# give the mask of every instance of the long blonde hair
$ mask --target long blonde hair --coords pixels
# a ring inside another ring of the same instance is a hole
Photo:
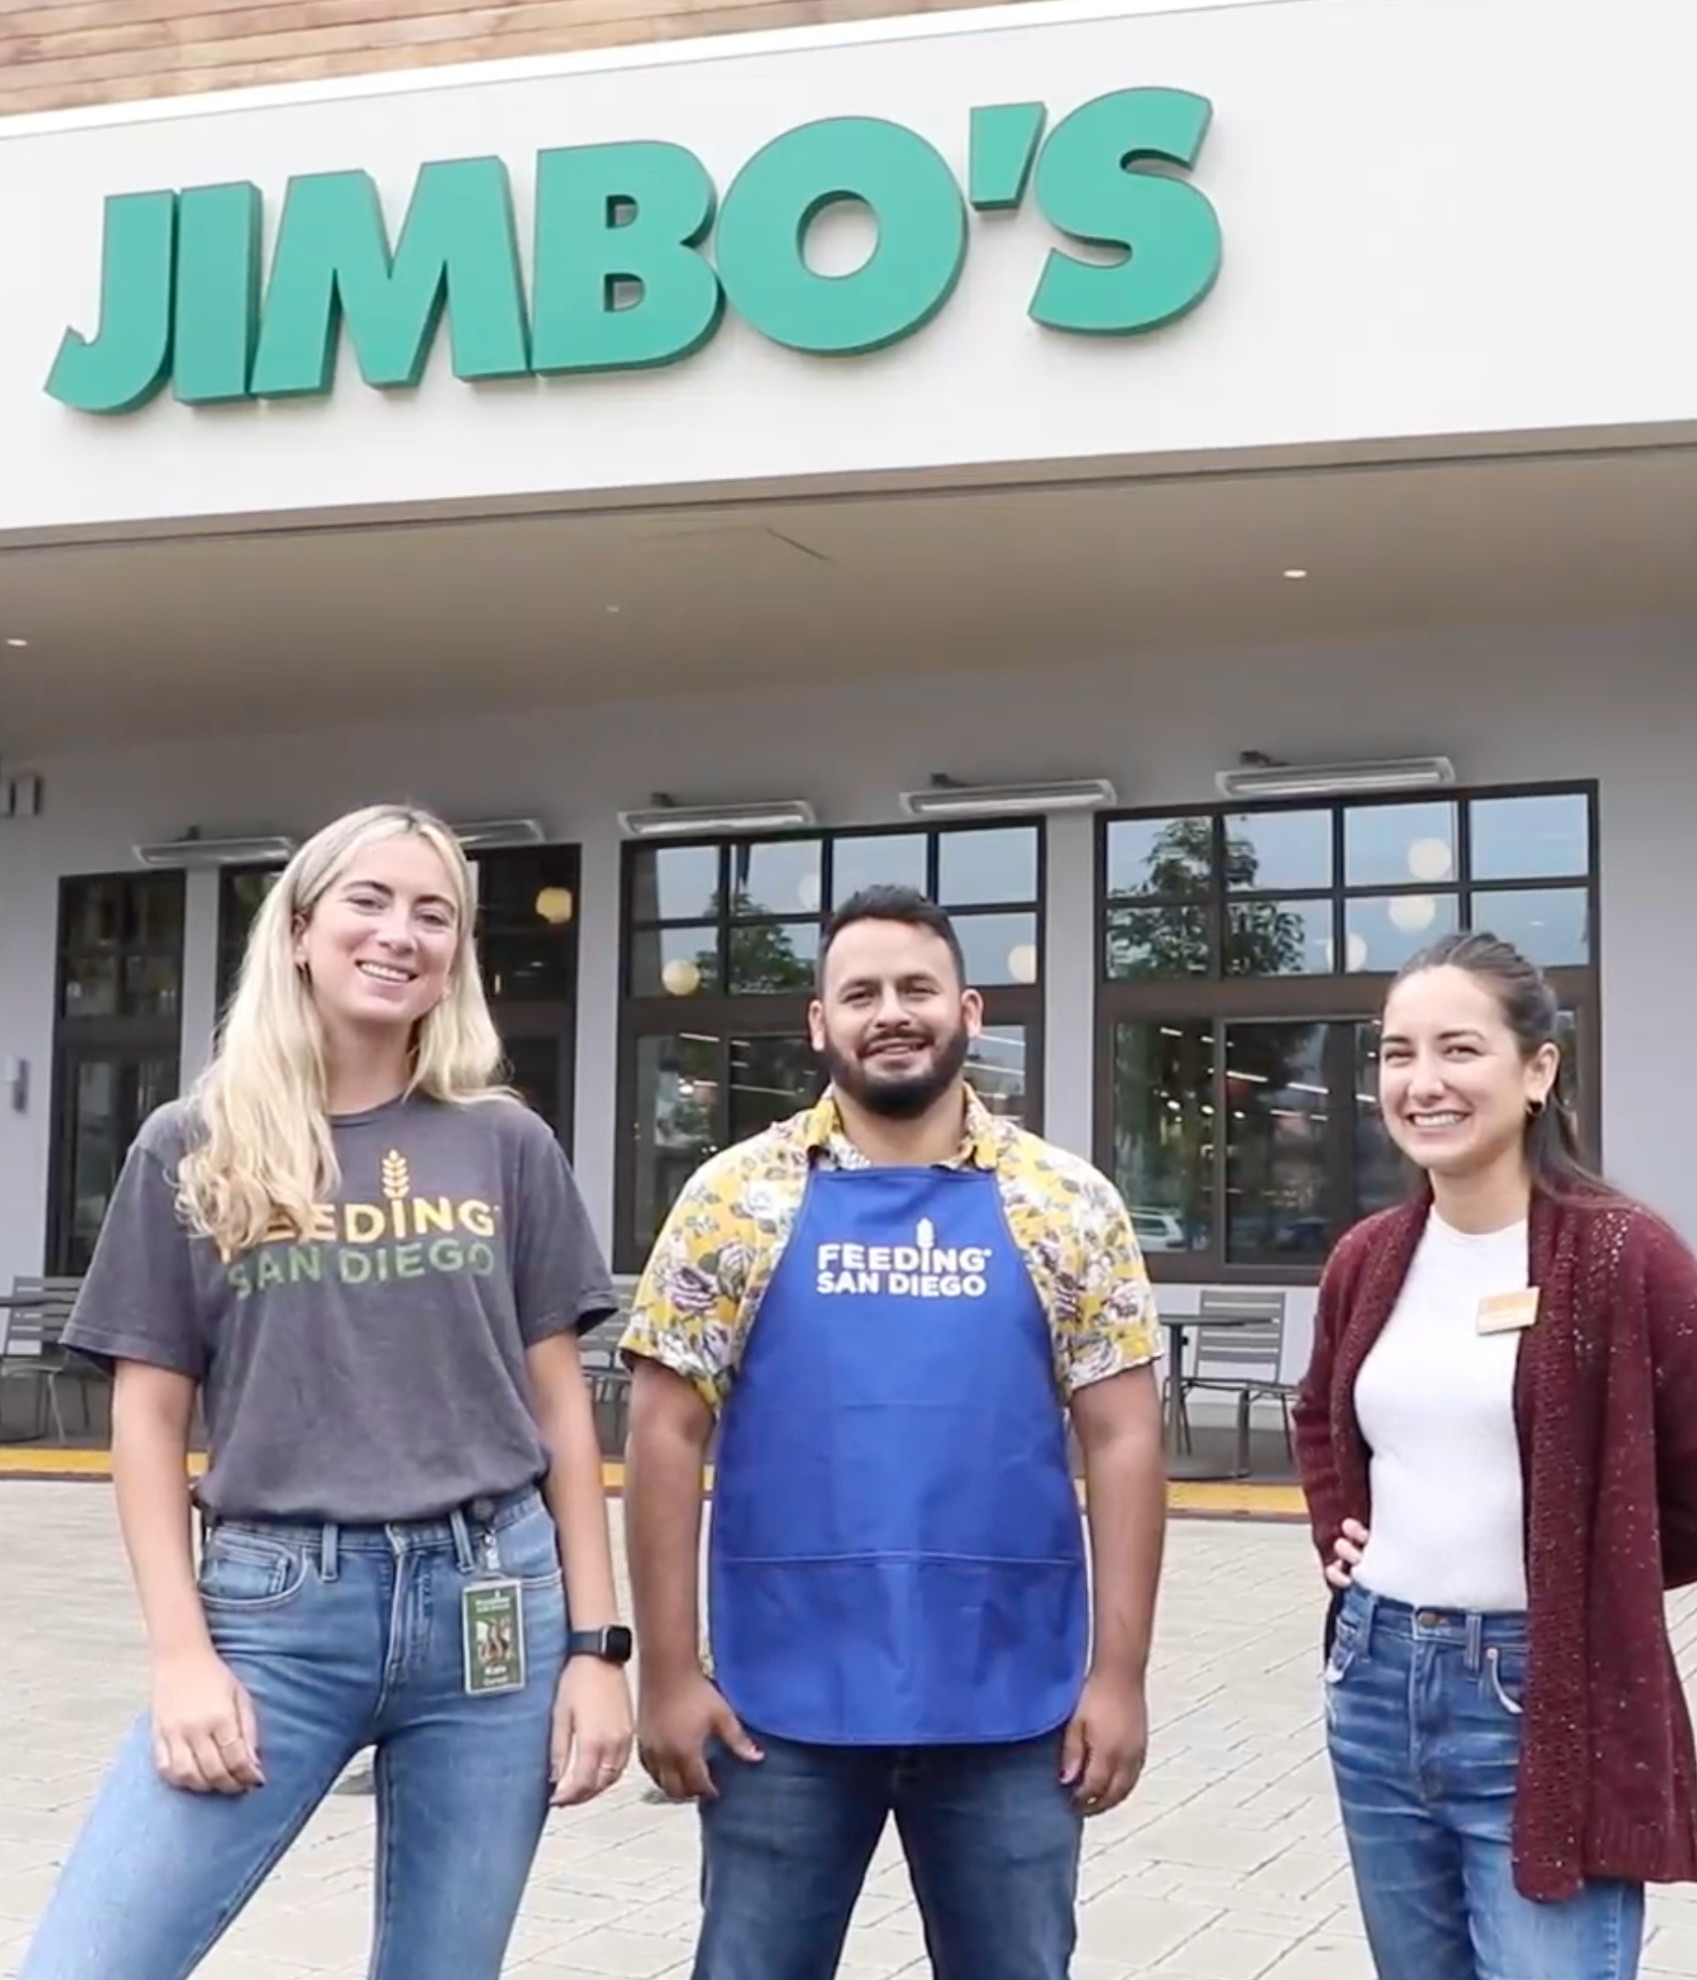
[[[330,1130],[323,1028],[311,989],[294,956],[298,930],[349,863],[376,842],[405,835],[418,836],[438,854],[448,874],[456,913],[456,947],[442,998],[415,1029],[407,1091],[458,1104],[498,1097],[502,1046],[487,1005],[473,940],[474,888],[463,850],[449,828],[431,814],[400,805],[377,805],[351,812],[319,830],[289,861],[255,917],[234,994],[220,1026],[213,1057],[190,1094],[196,1129],[178,1169],[178,1206],[193,1229],[212,1240],[226,1258],[253,1248],[279,1225],[304,1238],[313,1227],[315,1206],[332,1198],[340,1181]]]

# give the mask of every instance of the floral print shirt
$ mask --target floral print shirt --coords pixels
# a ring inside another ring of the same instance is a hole
[[[660,1233],[639,1284],[621,1344],[625,1356],[652,1359],[683,1376],[716,1411],[729,1393],[745,1340],[793,1228],[813,1162],[864,1168],[868,1161],[848,1140],[831,1092],[817,1104],[708,1159],[686,1185]],[[1157,1317],[1151,1286],[1125,1205],[1115,1187],[1091,1165],[990,1112],[969,1088],[963,1137],[952,1166],[972,1165],[995,1174],[1007,1220],[1050,1323],[1057,1390],[1062,1399],[1099,1380],[1158,1359]]]

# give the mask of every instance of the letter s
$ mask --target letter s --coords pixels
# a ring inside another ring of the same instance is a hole
[[[1127,89],[1095,98],[1061,120],[1044,146],[1035,171],[1034,190],[1039,209],[1057,230],[1077,240],[1123,250],[1122,258],[1106,266],[1052,250],[1031,303],[1029,315],[1048,327],[1086,334],[1120,335],[1144,331],[1174,320],[1199,304],[1213,286],[1221,265],[1221,229],[1212,204],[1196,186],[1165,173],[1136,169],[1151,162],[1190,167],[1198,155],[1212,115],[1209,99],[1176,89]]]

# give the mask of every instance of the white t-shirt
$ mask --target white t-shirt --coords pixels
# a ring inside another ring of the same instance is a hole
[[[1525,1290],[1529,1283],[1528,1228],[1524,1221],[1486,1235],[1459,1232],[1432,1212],[1390,1320],[1363,1365],[1354,1394],[1358,1421],[1369,1448],[1372,1509],[1369,1544],[1355,1576],[1362,1586],[1390,1600],[1418,1606],[1496,1613],[1522,1612],[1526,1606],[1522,1467],[1512,1394],[1522,1333],[1479,1333],[1479,1303],[1488,1297]]]

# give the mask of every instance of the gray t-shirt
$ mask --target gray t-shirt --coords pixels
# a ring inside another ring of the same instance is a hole
[[[458,1107],[415,1097],[331,1123],[343,1184],[304,1242],[281,1232],[233,1261],[188,1229],[175,1206],[175,1169],[194,1129],[189,1102],[174,1102],[151,1116],[129,1152],[66,1335],[68,1344],[103,1364],[125,1358],[177,1371],[202,1382],[210,1461],[197,1496],[220,1517],[292,1517],[362,1523],[424,1518],[541,1479],[549,1465],[530,1402],[524,1350],[547,1337],[586,1330],[616,1310],[616,1299],[568,1162],[548,1126],[529,1110],[505,1098]]]

